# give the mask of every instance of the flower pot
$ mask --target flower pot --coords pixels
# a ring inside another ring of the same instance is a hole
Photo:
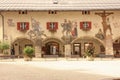
[[[24,57],[24,61],[32,61],[32,58],[28,57]]]
[[[90,56],[88,56],[87,55],[86,60],[90,61],[94,61],[94,58]]]
[[[28,46],[26,47],[25,47],[23,51],[24,53],[24,60],[27,61],[31,61],[33,56],[34,50],[32,47]]]

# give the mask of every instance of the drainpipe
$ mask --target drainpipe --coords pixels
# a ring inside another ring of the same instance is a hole
[[[2,25],[3,29],[2,27],[3,34],[3,38],[2,41],[4,41],[4,17],[2,13],[0,11],[0,15],[2,18]]]

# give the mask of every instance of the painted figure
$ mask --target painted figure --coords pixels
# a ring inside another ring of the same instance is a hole
[[[40,44],[41,46],[42,36],[43,36],[47,37],[45,33],[44,35],[44,32],[40,26],[40,23],[34,19],[32,18],[31,17],[32,29],[31,29],[26,33],[29,35],[30,39],[34,40],[38,46]],[[39,43],[39,44],[38,45],[38,43]]]
[[[110,24],[109,18],[107,18],[107,28],[109,30],[109,34],[112,35],[112,30]],[[106,31],[107,34],[107,29]]]
[[[104,11],[103,13],[94,13],[102,17],[102,22],[104,35],[106,38],[106,34],[107,30],[109,30],[111,35],[112,35],[112,32],[109,20],[110,19],[106,17],[114,13],[110,12],[108,12],[108,13]]]
[[[71,32],[72,36],[77,37],[78,33],[77,35],[77,22],[74,22],[73,24],[72,31]]]
[[[101,29],[99,29],[98,33],[94,36],[102,40],[104,39],[104,35]]]
[[[72,40],[76,38],[78,34],[77,33],[77,22],[72,21],[68,20],[67,22],[67,19],[64,19],[64,23],[61,24],[62,28],[63,28],[62,32],[63,34],[62,38],[65,42],[65,44],[69,44]]]
[[[31,20],[32,24],[32,28],[35,33],[39,35],[41,34],[39,32],[43,31],[42,30],[42,28],[40,26],[40,22],[39,22],[32,18]]]
[[[66,19],[64,19],[64,23],[61,24],[61,25],[63,28],[62,32],[64,36],[66,36],[70,35],[71,30],[72,26],[72,24],[70,20],[69,19],[68,23]]]

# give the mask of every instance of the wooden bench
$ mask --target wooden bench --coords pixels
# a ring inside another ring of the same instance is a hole
[[[116,58],[120,58],[120,54],[115,54],[114,57]]]
[[[16,58],[23,58],[23,56],[21,55],[0,55],[0,59],[2,60],[3,59],[13,59],[14,60]]]
[[[104,54],[99,54],[100,59],[101,58],[105,58],[106,55]]]
[[[0,55],[0,59],[2,60],[3,59],[10,59],[14,60],[15,56],[16,55]]]
[[[51,58],[56,59],[57,62],[57,58],[60,56],[56,55],[43,55],[43,58],[45,58],[45,60]]]
[[[71,55],[71,58],[76,58],[78,61],[80,56],[78,55]]]
[[[114,55],[109,55],[103,54],[99,54],[99,56],[101,59],[104,58],[109,58],[113,59],[114,57]]]
[[[105,55],[106,58],[110,58],[113,59],[114,57],[114,55]]]
[[[78,61],[80,56],[78,55],[69,55],[69,57],[68,55],[66,59],[71,58],[76,58]]]

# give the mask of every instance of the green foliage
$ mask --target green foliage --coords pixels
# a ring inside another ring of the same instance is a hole
[[[10,45],[8,43],[4,42],[3,42],[1,43],[0,44],[0,49],[2,52],[2,53],[6,55],[9,54],[7,50],[8,48],[9,50]]]
[[[85,56],[90,56],[88,57],[92,56],[92,55],[89,50],[86,50],[85,52]]]
[[[10,48],[8,47],[10,47],[8,43],[2,42],[4,43],[0,43],[0,49],[2,50],[6,50]]]
[[[9,54],[8,51],[4,51],[4,54],[7,55]]]
[[[92,55],[93,57],[95,47],[93,46],[88,46],[87,50],[85,52],[85,56],[91,57]]]
[[[29,46],[28,46],[26,47],[25,47],[23,51],[25,56],[32,58],[34,53],[34,48],[33,48]]]

